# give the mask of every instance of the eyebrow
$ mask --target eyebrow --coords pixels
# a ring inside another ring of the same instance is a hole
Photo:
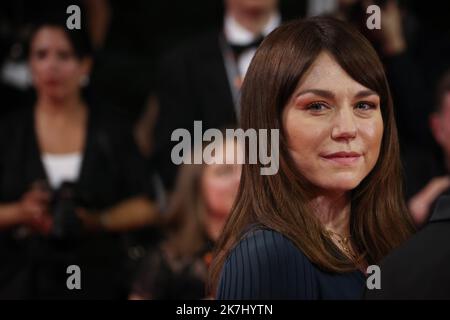
[[[309,89],[301,91],[295,95],[298,97],[305,94],[311,93],[328,99],[332,99],[336,97],[335,96],[333,92],[327,90],[317,89]],[[355,96],[355,98],[361,98],[373,95],[378,95],[375,91],[371,90],[360,90]]]

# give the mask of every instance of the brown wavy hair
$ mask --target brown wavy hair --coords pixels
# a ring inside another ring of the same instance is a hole
[[[218,243],[210,271],[209,287],[211,294],[215,294],[222,268],[230,252],[240,239],[248,226],[255,223],[279,232],[291,240],[316,266],[326,271],[340,273],[356,270],[357,264],[341,254],[325,234],[324,229],[308,202],[311,195],[307,180],[302,177],[288,151],[286,133],[283,128],[281,114],[299,82],[321,52],[325,51],[332,55],[337,62],[354,80],[377,93],[380,97],[384,130],[379,158],[374,168],[351,193],[350,232],[361,259],[370,264],[376,263],[410,236],[414,229],[404,201],[398,138],[391,95],[383,67],[374,49],[358,31],[341,21],[326,17],[317,17],[303,20],[297,20],[280,26],[266,38],[256,52],[245,78],[241,94],[241,129],[280,129],[279,151],[280,167],[276,175],[260,175],[260,164],[245,164],[242,169],[240,188],[233,209]],[[245,154],[248,158],[248,145]]]

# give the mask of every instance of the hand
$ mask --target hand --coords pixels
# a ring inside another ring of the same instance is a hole
[[[102,214],[98,213],[95,213],[91,212],[84,208],[76,208],[76,213],[82,222],[86,230],[91,231],[95,231],[104,229],[103,221],[102,218]]]
[[[50,232],[52,225],[52,219],[48,212],[48,206],[50,199],[50,193],[40,188],[33,187],[32,189],[23,195],[17,206],[19,214],[19,223],[25,225],[38,232],[42,234],[47,234]]]
[[[430,214],[430,208],[431,204],[435,201],[440,194],[450,187],[450,176],[444,176],[438,177],[432,179],[420,192],[410,199],[408,206],[412,215],[413,219],[417,226],[422,225],[427,219]]]

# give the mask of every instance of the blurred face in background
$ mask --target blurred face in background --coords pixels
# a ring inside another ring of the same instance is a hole
[[[236,143],[227,140],[227,143],[231,143],[235,145],[234,151],[231,147],[227,151],[226,148],[220,149],[217,155],[214,155],[220,160],[215,162],[222,163],[205,165],[202,177],[201,185],[207,212],[208,212],[216,216],[227,217],[231,210],[239,187],[241,171],[241,165],[233,163],[231,164],[226,164],[224,159],[233,157],[233,154],[236,154],[237,147]]]
[[[227,11],[234,15],[242,16],[250,18],[251,17],[258,17],[270,13],[274,12],[277,8],[278,4],[278,0],[226,0],[225,3]]]
[[[431,127],[434,137],[437,142],[442,148],[447,158],[450,159],[450,92],[447,92],[442,100],[442,105],[438,113],[434,113],[431,117]]]
[[[361,0],[339,0],[338,3],[341,7],[347,7],[355,4],[359,2],[361,2]]]
[[[66,34],[61,28],[49,26],[40,28],[36,33],[31,42],[29,61],[32,73],[33,83],[39,96],[58,101],[66,99],[75,95],[79,95],[82,85],[83,80],[89,74],[91,62],[88,58],[81,59],[76,56],[70,41]]]
[[[344,192],[354,189],[370,172],[376,164],[380,150],[383,132],[383,122],[380,107],[380,99],[377,94],[352,79],[329,54],[322,52],[305,75],[283,111],[283,123],[287,138],[289,151],[294,160],[301,175],[320,190]]]

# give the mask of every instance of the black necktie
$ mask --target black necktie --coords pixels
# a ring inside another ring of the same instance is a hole
[[[236,58],[236,59],[245,51],[249,49],[255,48],[259,47],[259,46],[264,39],[264,36],[260,36],[251,42],[247,44],[230,44],[230,46]]]

